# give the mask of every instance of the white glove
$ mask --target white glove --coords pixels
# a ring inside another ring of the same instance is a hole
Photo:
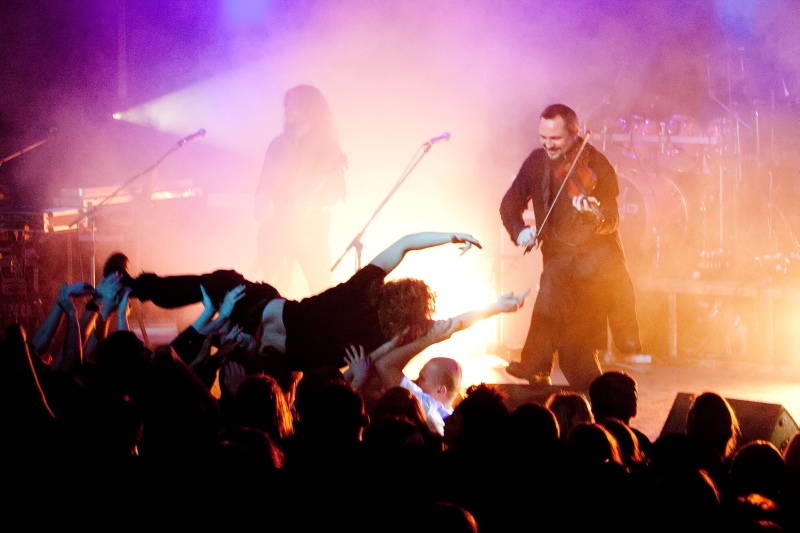
[[[527,227],[518,234],[517,240],[517,245],[526,247],[533,246],[535,242],[536,235],[532,228]]]

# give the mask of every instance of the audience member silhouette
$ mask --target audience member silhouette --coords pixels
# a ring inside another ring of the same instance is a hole
[[[636,435],[641,450],[647,456],[652,445],[650,439],[641,431],[631,426],[631,421],[638,413],[638,386],[636,381],[629,373],[619,370],[605,372],[593,380],[589,388],[588,395],[593,415],[596,420],[608,418],[616,418],[630,427]]]
[[[789,440],[782,453],[785,466],[785,476],[782,489],[781,504],[784,516],[784,522],[788,531],[800,531],[800,431],[798,431]]]
[[[220,403],[226,428],[255,428],[266,432],[276,446],[282,449],[285,442],[294,434],[294,417],[286,401],[285,395],[275,379],[265,374],[259,374],[245,377],[233,395],[229,404]]]
[[[562,476],[558,478],[557,489],[559,496],[556,502],[556,511],[562,518],[564,529],[571,531],[583,531],[594,528],[599,530],[632,531],[639,527],[640,502],[636,492],[638,488],[625,464],[618,444],[613,435],[600,424],[592,422],[580,422],[573,426],[562,442],[559,465]]]
[[[718,393],[707,391],[694,397],[687,414],[686,423],[686,432],[693,447],[696,459],[696,466],[706,471],[714,481],[724,500],[729,491],[729,474],[730,460],[735,450],[740,436],[740,427],[737,415],[727,400]]]
[[[557,530],[562,517],[552,512],[559,500],[552,481],[563,475],[557,460],[560,449],[559,429],[557,420],[552,411],[540,403],[528,402],[518,406],[509,413],[501,447],[503,451],[501,466],[497,468],[496,486],[509,487],[504,493],[505,502],[503,508],[507,524],[511,527],[522,528],[524,524],[543,531]]]
[[[445,489],[445,499],[462,506],[474,515],[482,533],[507,530],[512,525],[508,523],[509,515],[505,512],[506,496],[504,491],[499,490],[496,482],[498,469],[497,458],[504,455],[502,435],[506,430],[509,414],[505,396],[497,387],[484,383],[467,387],[463,399],[456,406],[452,415],[445,419],[444,441],[447,447],[444,454],[444,477],[450,481]]]
[[[545,405],[554,413],[558,422],[562,442],[565,440],[572,428],[581,423],[592,423],[595,421],[588,401],[585,395],[579,392],[567,390],[553,391],[545,401]]]
[[[731,494],[736,497],[745,496],[751,493],[756,493],[779,502],[784,480],[786,467],[782,454],[774,444],[766,440],[758,439],[746,443],[738,447],[731,456],[729,469]]]

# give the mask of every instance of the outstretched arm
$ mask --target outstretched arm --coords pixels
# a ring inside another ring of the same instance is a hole
[[[516,295],[512,292],[504,294],[494,303],[482,309],[471,311],[446,320],[439,320],[434,323],[425,335],[405,344],[391,348],[373,358],[374,366],[386,387],[399,386],[403,377],[403,369],[414,357],[430,346],[450,338],[453,333],[467,328],[484,319],[500,313],[515,312],[523,306],[526,297],[530,293],[530,289],[520,295]]]
[[[450,233],[424,232],[404,236],[375,257],[370,263],[381,268],[388,274],[392,272],[400,263],[407,252],[414,250],[419,250],[437,246],[449,243],[463,243],[462,254],[466,252],[472,245],[482,248],[479,241],[469,234],[461,233]]]
[[[60,370],[69,371],[82,362],[82,348],[80,330],[76,307],[71,299],[71,294],[75,286],[62,282],[58,297],[58,305],[64,314],[66,327],[63,346],[57,355],[54,357],[52,366],[54,370]]]
[[[52,344],[55,335],[63,320],[64,306],[66,302],[63,297],[68,297],[81,296],[92,293],[93,289],[88,283],[82,282],[78,282],[68,285],[62,284],[58,298],[52,309],[46,318],[36,330],[30,341],[33,348],[37,354],[45,354]]]

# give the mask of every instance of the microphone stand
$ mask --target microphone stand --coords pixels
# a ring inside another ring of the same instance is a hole
[[[32,150],[35,149],[44,144],[57,133],[57,128],[52,128],[49,133],[47,137],[40,140],[0,160],[0,167],[7,162]]]
[[[116,189],[98,203],[94,205],[90,202],[77,218],[67,226],[69,227],[76,226],[85,218],[89,227],[90,235],[90,269],[91,285],[96,288],[96,215],[97,209],[106,205],[121,192],[139,178],[152,171],[174,152],[185,145],[192,136],[183,139],[173,146],[162,156],[151,165],[125,181]],[[149,338],[143,323],[141,314],[137,308],[136,318],[144,339],[145,345],[150,346]]]
[[[98,203],[93,206],[90,202],[77,219],[70,223],[68,228],[76,225],[86,218],[90,231],[90,240],[91,244],[90,253],[90,273],[92,286],[96,285],[96,252],[95,247],[96,213],[97,209],[106,205],[121,192],[138,179],[144,175],[152,171],[171,154],[186,144],[185,139],[175,145],[153,164],[124,182],[116,189]]]
[[[385,206],[396,191],[422,159],[430,150],[435,141],[431,140],[423,144],[417,151],[412,161],[406,168],[393,188],[378,206],[370,218],[360,231],[356,235],[339,258],[329,270],[333,272],[350,249],[355,249],[356,257],[356,271],[361,270],[363,245],[361,238],[368,227],[378,214],[383,207]]]

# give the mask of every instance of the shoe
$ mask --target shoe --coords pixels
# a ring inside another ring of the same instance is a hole
[[[527,380],[532,387],[545,387],[553,385],[550,375],[534,372],[520,362],[512,362],[506,367],[506,373],[514,377]]]

